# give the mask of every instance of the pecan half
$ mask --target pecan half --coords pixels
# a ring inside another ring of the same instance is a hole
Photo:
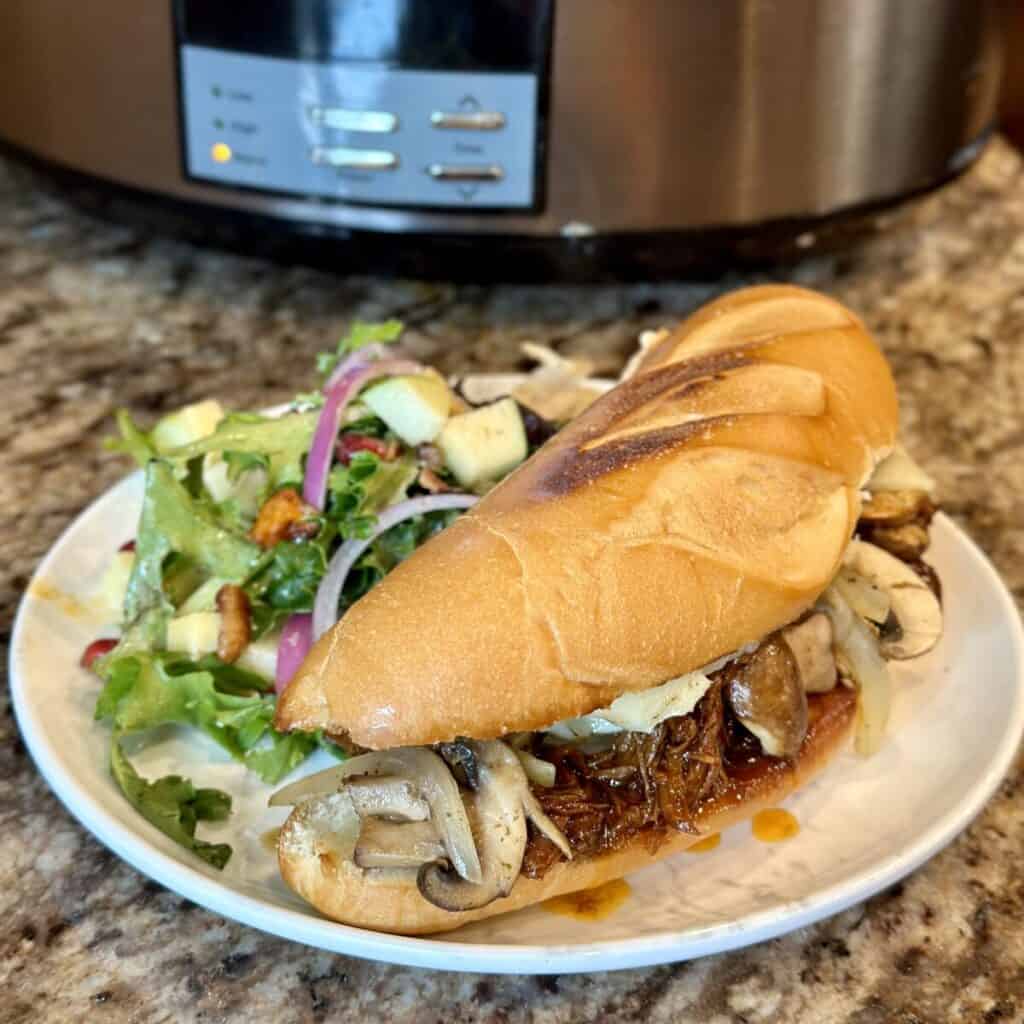
[[[218,640],[217,656],[223,662],[229,664],[235,662],[249,643],[251,634],[250,607],[248,597],[240,586],[233,584],[226,584],[217,592],[216,605],[221,617],[221,625]]]
[[[444,469],[444,458],[440,450],[436,445],[428,443],[423,443],[418,446],[416,450],[416,455],[419,462],[426,468],[436,472]]]
[[[286,539],[296,539],[313,535],[317,532],[318,526],[309,533],[306,529],[306,521],[316,519],[316,510],[304,502],[298,492],[292,488],[285,488],[272,495],[261,507],[256,520],[250,531],[250,537],[264,548],[269,548]]]
[[[436,472],[428,467],[424,467],[420,472],[417,479],[418,484],[429,492],[434,494],[451,491],[452,489]]]

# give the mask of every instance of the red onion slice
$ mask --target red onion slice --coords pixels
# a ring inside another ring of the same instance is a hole
[[[354,539],[344,542],[335,553],[320,584],[315,598],[312,622],[312,636],[315,641],[337,622],[337,608],[345,581],[353,565],[373,541],[380,535],[401,521],[426,513],[444,509],[467,509],[480,500],[477,496],[465,494],[436,494],[421,496],[397,503],[381,511],[377,517],[377,523],[371,536],[365,539]]]
[[[297,613],[290,616],[284,625],[278,647],[275,677],[275,690],[279,695],[283,692],[308,653],[312,645],[312,616],[308,613]]]
[[[334,369],[329,376],[324,386],[324,391],[332,389],[338,382],[343,375],[356,366],[364,366],[381,359],[387,354],[384,346],[379,343],[372,343],[348,355],[337,363]]]
[[[302,496],[306,502],[319,510],[324,509],[329,471],[333,458],[335,444],[340,428],[341,417],[347,405],[369,381],[384,376],[411,375],[422,373],[424,369],[420,364],[406,360],[388,359],[370,363],[351,356],[339,366],[329,380],[324,392],[325,400],[316,426],[306,466]]]

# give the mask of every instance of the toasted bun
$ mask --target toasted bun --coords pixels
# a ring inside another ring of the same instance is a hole
[[[885,359],[857,317],[829,298],[802,289],[773,286],[743,290],[708,305],[648,353],[637,374],[598,400],[468,513],[416,552],[353,607],[316,645],[278,704],[277,728],[328,729],[371,749],[435,743],[461,735],[484,739],[515,730],[534,730],[606,705],[622,692],[649,688],[761,639],[807,609],[833,577],[859,515],[861,486],[894,442],[897,420],[896,392]]]
[[[616,852],[585,860],[556,863],[539,881],[520,876],[508,896],[479,909],[465,912],[446,912],[423,899],[416,886],[416,870],[390,873],[362,870],[349,861],[340,865],[313,852],[317,836],[300,809],[293,812],[283,828],[278,843],[279,870],[290,887],[325,915],[347,924],[399,934],[418,934],[445,931],[495,915],[526,907],[560,894],[592,888],[685,850],[705,836],[750,818],[756,811],[776,804],[819,772],[841,747],[854,721],[856,698],[853,691],[841,688],[809,698],[811,718],[807,737],[795,762],[776,761],[755,777],[735,783],[705,809],[697,821],[700,835],[673,834],[652,853],[642,836]]]

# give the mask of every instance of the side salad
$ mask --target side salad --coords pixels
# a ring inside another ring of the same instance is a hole
[[[274,704],[318,636],[392,569],[518,465],[556,429],[538,410],[545,394],[557,394],[563,411],[567,384],[577,386],[589,368],[538,349],[542,365],[532,377],[533,410],[510,396],[476,406],[434,371],[391,353],[387,346],[401,338],[403,324],[395,321],[355,324],[334,350],[317,359],[323,386],[297,398],[279,415],[226,411],[213,399],[186,406],[143,432],[125,411],[118,412],[119,437],[108,446],[133,457],[145,472],[143,504],[136,534],[118,552],[105,573],[100,592],[120,635],[93,641],[81,661],[103,680],[94,715],[111,726],[110,770],[127,800],[154,826],[216,868],[225,866],[232,848],[196,838],[198,822],[224,820],[231,812],[231,796],[175,774],[151,781],[138,776],[126,752],[124,738],[170,724],[199,729],[269,785],[279,782],[319,747],[345,757],[344,738],[273,730]]]

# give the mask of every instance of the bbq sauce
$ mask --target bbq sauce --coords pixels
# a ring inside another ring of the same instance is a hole
[[[780,808],[764,809],[757,813],[752,820],[752,830],[755,837],[762,842],[771,843],[781,842],[794,837],[799,833],[800,827],[796,818],[789,812]]]
[[[541,906],[549,912],[583,921],[598,921],[607,918],[619,908],[628,898],[631,892],[631,886],[623,879],[615,879],[597,887],[554,897],[542,902]]]
[[[685,852],[698,854],[710,852],[715,849],[720,845],[721,839],[720,833],[713,833],[706,836],[691,846],[687,848]]]

